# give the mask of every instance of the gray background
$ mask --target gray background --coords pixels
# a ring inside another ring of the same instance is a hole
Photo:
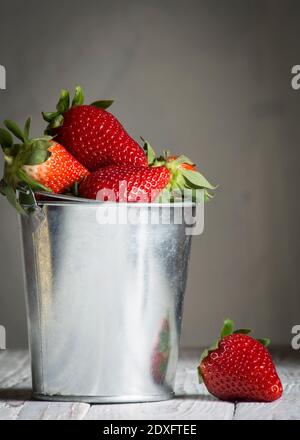
[[[276,344],[290,343],[291,326],[300,322],[299,217],[300,149],[300,93],[290,89],[291,67],[300,63],[299,40],[300,1],[275,0],[137,1],[30,1],[0,0],[0,63],[7,68],[7,91],[0,91],[0,120],[8,117],[22,123],[29,113],[34,117],[34,134],[38,134],[43,126],[39,110],[53,110],[61,87],[72,88],[78,81],[86,88],[87,102],[103,97],[117,97],[113,110],[133,136],[143,135],[155,146],[168,147],[177,153],[184,152],[196,161],[200,169],[212,182],[220,184],[215,200],[206,207],[205,234],[194,239],[184,316],[182,344],[195,346],[211,342],[218,330],[222,319],[227,316],[234,318],[239,325],[252,326],[260,336],[270,336]],[[8,347],[25,346],[27,340],[17,216],[1,197],[0,262],[0,323],[7,327]]]

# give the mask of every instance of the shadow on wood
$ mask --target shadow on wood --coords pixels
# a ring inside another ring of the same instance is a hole
[[[19,388],[15,389],[11,388],[12,389],[0,389],[0,401],[3,400],[14,400],[18,401],[22,400],[31,400],[32,396],[32,392],[30,389],[26,388]]]

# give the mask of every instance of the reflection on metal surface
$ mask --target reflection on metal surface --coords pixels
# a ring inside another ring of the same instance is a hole
[[[171,347],[170,334],[170,327],[168,318],[164,318],[162,323],[158,337],[158,339],[155,345],[152,356],[151,369],[151,373],[153,378],[155,382],[159,384],[164,382],[165,380],[168,366]]]

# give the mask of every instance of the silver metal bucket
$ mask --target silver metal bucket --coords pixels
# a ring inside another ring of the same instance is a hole
[[[192,224],[185,211],[185,221],[175,225],[174,216],[185,210],[185,205],[126,204],[128,214],[152,214],[160,224],[107,224],[99,224],[99,213],[105,209],[105,204],[54,200],[40,203],[39,211],[21,219],[23,242],[27,308],[33,384],[33,397],[48,400],[65,400],[93,402],[134,402],[164,400],[172,397],[178,354],[183,302],[187,276],[187,269],[190,251],[191,235],[186,234],[186,223]],[[125,209],[123,204],[115,204],[113,209],[119,214]],[[171,211],[171,224],[167,224]]]

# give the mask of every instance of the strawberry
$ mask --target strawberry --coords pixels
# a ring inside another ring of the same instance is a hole
[[[14,122],[7,120],[3,122],[7,129],[0,128],[0,143],[2,147],[5,161],[4,172],[4,176],[1,182],[1,191],[18,210],[19,212],[24,213],[16,197],[16,191],[21,183],[32,189],[41,189],[45,191],[51,191],[55,193],[62,193],[89,173],[87,169],[83,166],[61,145],[52,141],[50,136],[29,139],[30,122],[30,118],[27,119],[23,132]],[[21,142],[13,144],[12,132]]]
[[[76,182],[80,181],[83,177],[89,173],[85,167],[80,163],[61,145],[55,142],[51,142],[48,151],[51,155],[44,163],[33,165],[24,165],[23,169],[27,174],[31,178],[50,189],[55,193],[63,193]]]
[[[197,193],[197,189],[204,189],[207,200],[212,197],[207,190],[215,188],[200,174],[196,171],[193,164],[193,169],[186,169],[183,165],[190,166],[192,163],[186,156],[170,157],[166,151],[163,156],[156,158],[155,154],[149,143],[145,142],[144,148],[147,155],[149,167],[139,167],[125,164],[121,165],[110,165],[102,168],[92,173],[83,180],[79,187],[79,195],[86,198],[103,200],[136,202],[173,201],[174,195],[177,191],[192,189]]]
[[[93,199],[114,201],[121,202],[152,202],[156,197],[167,184],[170,178],[170,174],[167,168],[163,167],[135,167],[131,165],[109,165],[98,170],[90,174],[83,180],[79,186],[79,195],[86,198]]]
[[[230,320],[225,320],[221,336],[214,346],[204,352],[201,357],[198,369],[199,376],[199,380],[204,382],[210,393],[223,400],[236,401],[250,401],[271,402],[282,396],[282,385],[277,373],[269,352],[266,347],[271,342],[267,339],[255,339],[248,334],[252,331],[248,329],[242,329],[233,331],[233,322]]]
[[[137,166],[147,166],[147,161],[144,152],[137,142],[130,137],[115,116],[105,110],[114,101],[97,101],[90,105],[83,105],[84,100],[82,88],[77,85],[74,98],[70,107],[69,93],[63,89],[61,93],[60,99],[57,105],[57,111],[48,113],[43,113],[43,118],[49,123],[46,132],[54,136],[56,140],[66,147],[71,153],[75,157],[90,171],[94,171],[106,165],[121,165],[125,164]]]

